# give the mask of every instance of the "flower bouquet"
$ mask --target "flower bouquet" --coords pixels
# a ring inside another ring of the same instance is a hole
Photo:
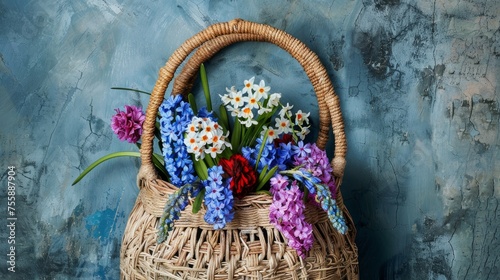
[[[171,96],[160,105],[159,113],[161,117],[159,123],[165,167],[169,175],[169,181],[180,188],[168,198],[158,229],[158,242],[164,241],[190,200],[195,199],[192,211],[197,214],[202,204],[205,208],[204,220],[215,229],[221,229],[234,219],[234,199],[242,199],[246,194],[259,193],[272,195],[272,203],[269,209],[269,221],[288,239],[288,245],[296,250],[299,256],[304,257],[313,244],[312,225],[305,220],[304,211],[307,203],[320,207],[326,212],[333,226],[343,235],[348,229],[342,213],[338,208],[335,200],[336,186],[332,173],[332,168],[325,152],[313,144],[302,142],[309,131],[309,113],[305,113],[300,110],[292,112],[293,105],[281,103],[281,93],[270,93],[270,87],[262,80],[256,85],[253,77],[244,81],[241,91],[234,87],[226,88],[227,93],[220,96],[223,104],[217,114],[203,106],[195,115],[193,108],[197,108],[192,97],[190,103],[182,99],[181,95]],[[211,104],[210,95],[206,86],[205,93],[207,104]],[[202,69],[202,81],[207,80]]]
[[[109,158],[126,155],[140,156],[142,161],[138,176],[139,196],[130,216],[122,243],[121,256],[122,278],[165,277],[175,279],[231,279],[235,278],[278,279],[286,278],[311,279],[357,278],[357,250],[354,243],[355,231],[346,208],[343,204],[339,188],[345,162],[345,139],[338,101],[324,69],[317,57],[298,40],[283,32],[269,26],[238,20],[211,26],[190,39],[174,53],[160,73],[145,116],[139,108],[127,106],[124,112],[119,110],[112,120],[112,128],[120,139],[137,144],[141,153],[112,155],[99,159],[92,167]],[[317,94],[320,114],[318,139],[316,143],[307,143],[306,138],[310,131],[310,112],[293,111],[294,105],[282,103],[281,94],[271,91],[271,87],[262,80],[257,83],[254,77],[245,80],[239,89],[232,85],[216,95],[211,95],[202,63],[222,48],[235,42],[248,40],[269,41],[288,51],[304,68]],[[189,91],[199,68],[206,106],[201,107]],[[335,156],[331,164],[324,150],[331,124],[335,137]],[[198,48],[185,64],[174,83],[171,95],[164,99],[165,91],[176,70],[195,48]],[[212,97],[220,98],[221,105],[215,111],[212,107]],[[140,135],[143,142],[137,143]],[[158,146],[153,146],[156,137]]]

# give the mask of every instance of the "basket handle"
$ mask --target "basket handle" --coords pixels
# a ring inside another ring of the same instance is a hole
[[[174,52],[165,65],[160,69],[158,78],[151,95],[149,104],[146,111],[146,117],[143,127],[141,154],[142,163],[137,178],[138,187],[142,187],[149,180],[154,180],[158,178],[152,162],[153,142],[157,112],[163,100],[165,92],[177,69],[193,50],[205,44],[208,45],[198,50],[208,52],[207,58],[216,53],[210,50],[210,46],[216,45],[225,46],[240,41],[265,41],[275,44],[291,54],[302,66],[310,79],[318,98],[318,104],[320,112],[320,132],[318,136],[318,144],[322,149],[326,144],[330,122],[333,129],[335,144],[335,153],[332,162],[335,177],[339,187],[342,179],[345,166],[346,142],[344,128],[339,99],[334,90],[325,68],[321,63],[317,55],[300,41],[285,32],[267,25],[236,19],[229,22],[219,23],[210,26],[187,40]],[[186,81],[190,80],[189,76]],[[235,34],[230,36],[225,35]]]
[[[198,73],[200,65],[209,59],[225,47],[238,42],[245,41],[264,41],[263,36],[256,34],[231,34],[220,36],[205,43],[197,49],[195,53],[191,56],[173,82],[172,94],[176,95],[178,94],[187,95],[190,91],[194,83],[195,78]],[[328,135],[330,128],[331,120],[329,111],[325,101],[323,92],[316,94],[318,101],[318,106],[320,115],[319,124],[319,131],[316,143],[319,148],[325,149],[328,139]],[[310,71],[307,74],[311,81],[318,81],[319,78],[316,72]],[[308,70],[315,70],[309,68]]]
[[[263,36],[256,34],[251,34],[245,33],[243,34],[234,34],[222,35],[207,42],[200,46],[184,65],[181,71],[174,80],[173,83],[172,94],[174,95],[181,94],[185,96],[190,92],[201,64],[208,60],[222,49],[232,44],[243,41],[265,41]],[[320,149],[325,149],[328,139],[331,122],[330,113],[325,101],[323,92],[316,94],[318,100],[319,116],[319,131],[316,143]],[[305,67],[305,70],[311,70],[306,73],[311,81],[319,81],[318,73],[309,67]]]
[[[181,72],[176,77],[173,82],[172,94],[179,94],[186,95],[190,92],[201,64],[208,60],[222,49],[237,42],[246,41],[265,41],[263,36],[256,34],[247,34],[235,34],[223,35],[204,43],[196,51],[189,59],[182,68]],[[325,102],[323,93],[316,94],[318,101],[318,105],[320,116],[319,131],[316,143],[319,148],[325,149],[328,139],[328,135],[330,128],[331,120],[329,111]],[[320,79],[315,71],[309,71],[307,74],[311,81],[317,81]],[[309,68],[307,70],[315,70]]]

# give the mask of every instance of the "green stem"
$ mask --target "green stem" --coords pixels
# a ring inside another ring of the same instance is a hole
[[[84,170],[75,180],[72,184],[73,185],[77,184],[82,178],[98,165],[107,160],[118,157],[139,157],[141,156],[139,152],[116,152],[102,157],[97,160]]]
[[[207,105],[207,109],[209,112],[212,111],[212,105],[210,96],[210,92],[208,82],[206,71],[203,63],[200,66],[200,75],[202,86],[205,96]]]
[[[256,162],[255,169],[256,171],[258,168],[258,167],[260,160],[264,147],[267,143],[268,133],[269,130],[266,130],[266,131],[263,138],[260,149],[259,150]]]
[[[151,93],[144,91],[136,89],[123,87],[113,87],[110,89],[117,90],[123,90],[132,91],[140,93],[142,93],[146,94],[151,95]]]
[[[191,93],[189,93],[188,96],[188,101],[195,115],[198,111],[197,106],[194,95]]]

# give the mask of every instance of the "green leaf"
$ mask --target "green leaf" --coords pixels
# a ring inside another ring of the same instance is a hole
[[[227,147],[226,147],[220,155],[219,154],[219,159],[222,158],[229,159],[233,154],[233,153],[232,149],[231,149]]]
[[[208,168],[210,168],[216,165],[215,161],[209,154],[205,154],[205,156],[203,160]],[[208,172],[207,173],[208,175]]]
[[[303,200],[304,204],[308,202],[309,198],[309,192],[308,188],[304,188],[303,195]],[[318,188],[315,184],[316,189]]]
[[[225,107],[222,103],[219,108],[219,124],[223,127],[224,131],[224,132],[228,131],[229,127],[229,121],[227,112]]]
[[[241,126],[242,126],[238,118],[235,118],[234,126],[233,129],[231,137],[231,144],[233,148],[233,151],[238,152],[238,150],[237,148],[240,143],[241,133]]]
[[[139,152],[127,152],[123,151],[125,152],[117,152],[109,154],[100,158],[93,163],[82,172],[75,180],[72,184],[73,185],[77,184],[82,178],[97,166],[103,162],[113,158],[122,157],[139,157],[141,156]]]
[[[196,115],[198,111],[196,101],[194,95],[191,93],[189,93],[188,96],[188,101],[191,107],[191,108]]]
[[[161,131],[160,124],[157,120],[155,123],[155,127],[154,134],[158,141],[157,140],[157,145],[161,153],[162,151],[163,153],[163,148],[161,138]]]
[[[212,111],[212,105],[211,100],[210,93],[207,76],[204,64],[201,64],[200,67],[200,75],[202,86],[204,92],[207,105],[207,109],[208,111]]]
[[[278,166],[274,166],[264,177],[263,180],[260,181],[259,184],[256,189],[258,191],[260,191],[263,186],[267,183],[276,172],[278,168]]]
[[[261,131],[264,124],[265,123],[259,124],[258,124],[251,132],[244,136],[245,142],[245,146],[255,146],[256,140],[260,135],[260,131]]]
[[[264,175],[265,176],[268,169],[268,165],[265,165],[259,175],[258,182],[262,181],[264,179]]]
[[[160,124],[157,120],[155,123],[155,127],[154,134],[157,139],[161,141],[160,126]]]
[[[241,132],[240,141],[238,147],[239,148],[246,146],[245,144],[246,140],[245,136],[249,130],[251,130],[252,127],[249,127],[249,128],[245,125],[241,125]]]
[[[164,168],[164,157],[163,159],[162,155],[155,153],[153,153],[153,159],[158,161],[158,163],[162,165]]]
[[[208,178],[208,169],[204,161],[202,160],[195,160],[194,156],[192,156],[193,165],[196,173],[201,180],[207,180]]]
[[[140,93],[145,93],[143,94],[151,95],[151,93],[149,92],[144,91],[137,89],[122,87],[113,87],[110,89],[117,90],[121,90],[132,91]]]
[[[164,174],[164,178],[168,178],[170,177],[165,168],[164,161],[163,157],[161,155],[154,153],[153,154],[152,160],[154,165],[163,176]]]
[[[192,213],[194,214],[198,213],[201,208],[202,203],[205,195],[205,189],[204,187],[196,197],[194,202],[192,206]]]

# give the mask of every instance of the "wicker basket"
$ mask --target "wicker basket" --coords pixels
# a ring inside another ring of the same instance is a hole
[[[165,242],[157,244],[157,225],[168,197],[177,187],[159,179],[152,164],[153,141],[156,115],[167,88],[179,66],[193,53],[174,82],[173,93],[182,95],[189,90],[200,64],[226,46],[241,41],[263,41],[272,43],[287,51],[302,65],[312,84],[317,95],[320,121],[317,146],[324,149],[328,139],[329,129],[333,128],[335,144],[335,155],[332,163],[337,183],[340,187],[345,165],[346,143],[339,102],[326,71],[316,55],[297,39],[286,33],[266,25],[236,19],[230,22],[214,24],[189,39],[176,50],[159,73],[159,77],[153,90],[147,110],[142,139],[141,157],[142,163],[138,176],[139,194],[128,221],[122,243],[120,268],[122,279],[358,279],[358,268],[357,249],[354,242],[356,231],[349,213],[343,203],[340,188],[337,188],[337,204],[344,214],[349,230],[344,236],[333,228],[326,214],[315,207],[306,207],[306,220],[312,224],[315,243],[305,259],[301,259],[294,250],[287,246],[287,240],[269,223],[269,208],[273,198],[265,195],[249,195],[240,200],[235,200],[235,219],[222,230],[215,230],[203,221],[204,209],[197,214],[192,214],[190,205],[183,213]]]

